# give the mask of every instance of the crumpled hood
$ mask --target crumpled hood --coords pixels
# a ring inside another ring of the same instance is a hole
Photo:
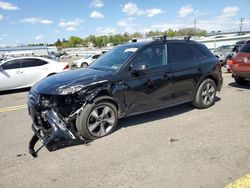
[[[65,95],[67,94],[62,91],[65,89],[70,90],[70,88],[75,88],[76,86],[78,90],[81,89],[85,88],[90,85],[93,85],[94,83],[107,82],[107,78],[111,76],[112,74],[111,72],[92,69],[90,68],[83,68],[85,69],[80,69],[64,72],[47,77],[36,83],[31,89],[32,90],[37,93],[45,94],[60,95]],[[73,89],[71,93],[74,93]]]

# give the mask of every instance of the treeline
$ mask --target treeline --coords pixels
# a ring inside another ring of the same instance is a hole
[[[140,33],[141,32],[136,32],[132,34],[127,33],[111,35],[105,35],[99,36],[91,35],[85,38],[81,38],[76,36],[71,36],[68,40],[64,39],[60,40],[59,38],[54,44],[50,44],[50,45],[54,45],[60,48],[74,47],[81,46],[91,46],[91,45],[95,47],[106,47],[108,43],[109,44],[116,45],[121,44],[127,42],[133,38],[139,38],[156,36],[163,35],[167,35],[168,37],[183,36],[205,36],[207,33],[207,31],[196,28],[184,28],[177,31],[170,29],[167,30],[162,32],[163,31],[151,31],[144,34]]]

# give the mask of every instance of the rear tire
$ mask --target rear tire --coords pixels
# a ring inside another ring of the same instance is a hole
[[[246,80],[242,77],[235,77],[235,82],[240,85],[245,85],[249,82]]]
[[[89,65],[85,62],[81,64],[81,68],[89,67],[87,66]]]
[[[196,93],[196,95],[194,101],[191,103],[196,107],[202,109],[207,108],[213,105],[215,100],[216,94],[216,85],[214,81],[212,79],[208,78],[207,78],[200,84]]]
[[[93,140],[107,135],[112,133],[115,128],[117,124],[118,118],[117,107],[116,109],[115,105],[108,101],[98,101],[100,102],[89,104],[87,104],[83,111],[79,115],[76,120],[76,126],[79,133],[83,137],[88,140]]]

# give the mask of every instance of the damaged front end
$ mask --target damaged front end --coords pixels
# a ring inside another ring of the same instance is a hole
[[[29,94],[28,107],[29,113],[33,120],[32,129],[35,134],[32,138],[29,145],[29,151],[32,156],[36,157],[38,152],[34,149],[36,142],[40,139],[49,151],[52,151],[69,146],[75,145],[82,144],[86,142],[78,133],[76,128],[75,123],[77,116],[83,109],[87,103],[86,99],[81,95],[77,94],[65,95],[51,95],[39,94],[31,90]]]

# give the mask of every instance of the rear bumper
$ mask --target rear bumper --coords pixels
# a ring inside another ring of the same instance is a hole
[[[35,120],[32,125],[32,129],[35,134],[31,140],[29,146],[29,150],[31,154],[35,157],[36,153],[34,147],[39,138],[49,151],[55,151],[55,150],[69,146],[81,144],[85,143],[86,142],[82,139],[76,134],[75,134],[68,129],[66,124],[63,120],[63,119],[58,116],[56,112],[52,109],[46,112],[45,117],[47,122],[50,126],[49,130],[43,129],[45,128],[35,123]],[[33,111],[30,108],[29,111]],[[32,112],[29,113],[33,114]]]
[[[245,78],[250,79],[250,72],[245,72],[233,70],[232,75],[233,78],[240,77],[241,77]]]

